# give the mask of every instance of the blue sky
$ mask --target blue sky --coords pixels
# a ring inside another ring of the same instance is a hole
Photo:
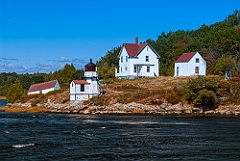
[[[143,42],[150,38],[154,40],[163,32],[198,29],[203,24],[209,25],[225,19],[228,15],[233,13],[236,9],[240,9],[240,0],[203,0],[199,1],[185,0],[113,0],[0,0],[0,72],[32,73],[41,72],[49,73],[63,68],[66,63],[73,63],[77,69],[82,69],[87,62],[88,64],[90,57],[95,62],[105,55],[112,48],[120,46],[124,43],[135,43],[135,36],[139,36],[139,41]]]

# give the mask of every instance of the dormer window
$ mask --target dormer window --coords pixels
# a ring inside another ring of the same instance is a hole
[[[199,58],[196,58],[196,63],[199,63]]]
[[[149,56],[146,56],[146,62],[149,62]]]

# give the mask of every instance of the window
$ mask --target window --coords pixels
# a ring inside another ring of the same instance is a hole
[[[195,68],[195,74],[198,75],[199,75],[199,67],[197,65]]]
[[[199,63],[199,58],[196,58],[196,63]]]
[[[147,66],[147,72],[150,72],[150,66]]]
[[[134,73],[138,72],[137,71],[137,66],[134,66]]]
[[[81,92],[84,92],[84,84],[81,84],[80,89]]]
[[[126,62],[128,62],[128,56],[126,56]]]
[[[122,66],[121,68],[121,73],[122,71]]]
[[[121,56],[121,62],[123,62],[123,56]]]
[[[146,62],[149,62],[149,56],[146,56]]]
[[[127,71],[127,67],[125,65],[125,71]]]

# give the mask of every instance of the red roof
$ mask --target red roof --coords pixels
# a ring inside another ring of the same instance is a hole
[[[57,82],[57,80],[52,80],[54,81],[45,82],[31,85],[29,89],[29,93],[30,92],[38,91],[51,88],[54,88]]]
[[[127,52],[130,57],[133,56],[137,56],[140,51],[147,45],[147,43],[135,44],[129,44],[125,43],[127,44],[123,44]]]
[[[91,84],[87,82],[88,81],[82,80],[74,80],[72,81],[76,84]]]
[[[184,53],[175,61],[178,62],[186,62],[190,61],[192,57],[197,53],[195,52],[191,52],[189,53]]]

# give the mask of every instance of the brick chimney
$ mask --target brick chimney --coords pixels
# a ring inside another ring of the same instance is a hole
[[[136,36],[136,44],[138,44],[138,36]]]

